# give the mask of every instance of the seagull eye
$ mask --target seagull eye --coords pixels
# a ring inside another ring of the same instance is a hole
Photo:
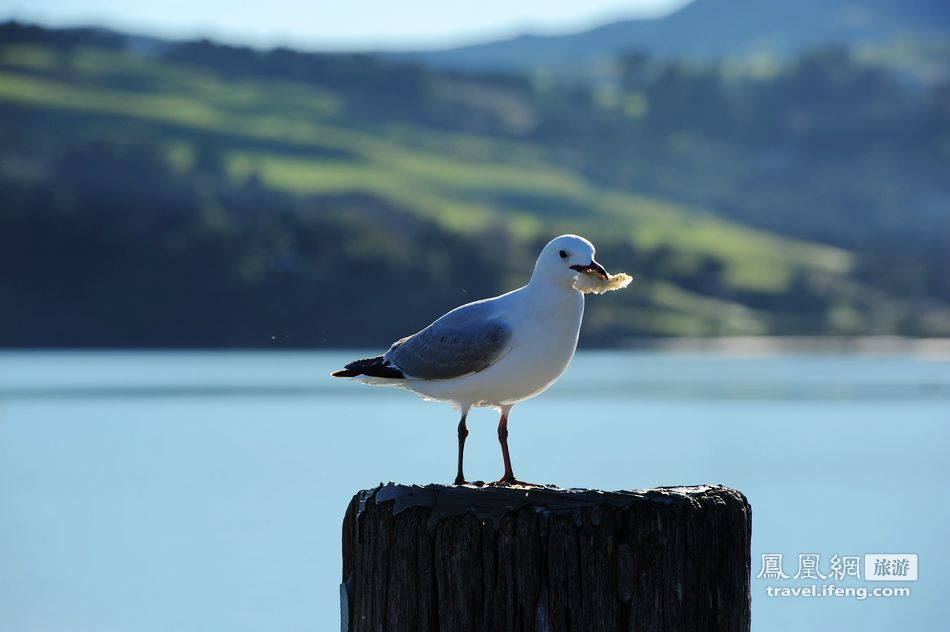
[[[563,259],[567,258],[568,254],[566,251],[562,250],[560,250],[559,253],[560,258]]]

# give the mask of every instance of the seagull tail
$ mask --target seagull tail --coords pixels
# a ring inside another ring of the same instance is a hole
[[[382,356],[358,360],[349,363],[345,365],[344,369],[333,372],[331,376],[340,378],[349,377],[365,376],[381,378],[398,379],[404,379],[405,375],[399,368],[393,365]]]

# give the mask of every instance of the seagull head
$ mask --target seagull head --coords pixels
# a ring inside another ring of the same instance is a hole
[[[595,249],[592,243],[580,236],[568,234],[557,237],[548,243],[543,249],[537,261],[532,279],[544,279],[573,288],[573,280],[579,274],[593,274],[607,280],[608,274],[604,267],[594,259]]]

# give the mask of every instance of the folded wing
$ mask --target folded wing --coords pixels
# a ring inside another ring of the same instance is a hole
[[[400,369],[407,377],[432,380],[449,379],[480,371],[492,365],[507,353],[511,344],[512,331],[507,321],[496,315],[482,302],[456,308],[420,332],[396,342],[383,357],[386,361]]]

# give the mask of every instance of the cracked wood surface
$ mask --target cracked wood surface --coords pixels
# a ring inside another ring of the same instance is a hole
[[[390,484],[357,493],[346,511],[343,528],[343,583],[340,590],[343,628],[347,632],[418,631],[474,632],[493,631],[748,631],[750,624],[750,575],[751,508],[742,493],[719,485],[616,492],[550,488],[446,486],[410,486]]]

